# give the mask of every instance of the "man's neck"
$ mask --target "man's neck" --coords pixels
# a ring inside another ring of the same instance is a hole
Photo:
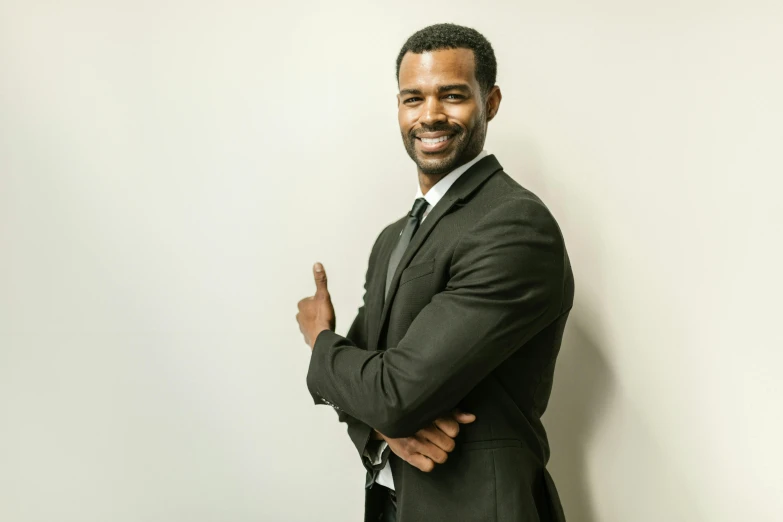
[[[418,173],[419,185],[423,196],[426,195],[429,190],[443,178],[458,168],[474,159],[481,151],[480,151],[456,165],[448,172],[440,174],[427,174],[418,169]]]
[[[432,188],[439,181],[449,173],[437,174],[424,174],[420,170],[418,174],[419,180],[419,184],[422,194],[422,195],[426,195],[430,188]]]

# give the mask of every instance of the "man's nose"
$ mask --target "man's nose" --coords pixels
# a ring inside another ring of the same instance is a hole
[[[425,103],[423,109],[423,113],[421,119],[421,123],[431,125],[437,122],[442,122],[447,120],[447,118],[443,111],[443,106],[437,97],[429,97]]]

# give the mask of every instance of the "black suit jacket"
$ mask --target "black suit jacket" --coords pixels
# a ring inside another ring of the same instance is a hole
[[[472,165],[450,188],[418,228],[400,262],[385,301],[384,291],[388,261],[407,216],[385,227],[371,250],[365,284],[364,302],[346,337],[324,330],[315,341],[306,382],[315,402],[335,406],[361,456],[368,443],[372,427],[391,437],[409,436],[457,406],[476,415],[476,422],[462,426],[453,451],[446,462],[426,474],[389,452],[400,522],[461,521],[565,521],[555,486],[545,467],[550,455],[546,434],[540,420],[550,397],[555,362],[574,295],[573,275],[562,235],[554,218],[542,201],[507,175],[492,154]],[[374,520],[378,488],[367,487],[366,520]],[[374,468],[363,458],[369,474]]]

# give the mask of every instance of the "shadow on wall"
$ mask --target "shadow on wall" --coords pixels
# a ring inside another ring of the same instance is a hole
[[[607,362],[596,340],[584,323],[584,313],[572,317],[565,334],[556,365],[553,390],[547,410],[542,419],[547,430],[551,449],[551,459],[548,467],[554,479],[568,522],[599,522],[592,501],[587,459],[588,450],[614,386],[614,379]]]

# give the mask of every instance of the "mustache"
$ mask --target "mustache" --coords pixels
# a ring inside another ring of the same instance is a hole
[[[456,135],[463,131],[458,125],[439,124],[441,125],[427,126],[429,125],[423,125],[419,128],[411,131],[408,135],[412,138],[417,138],[420,134],[430,132],[448,132]]]

